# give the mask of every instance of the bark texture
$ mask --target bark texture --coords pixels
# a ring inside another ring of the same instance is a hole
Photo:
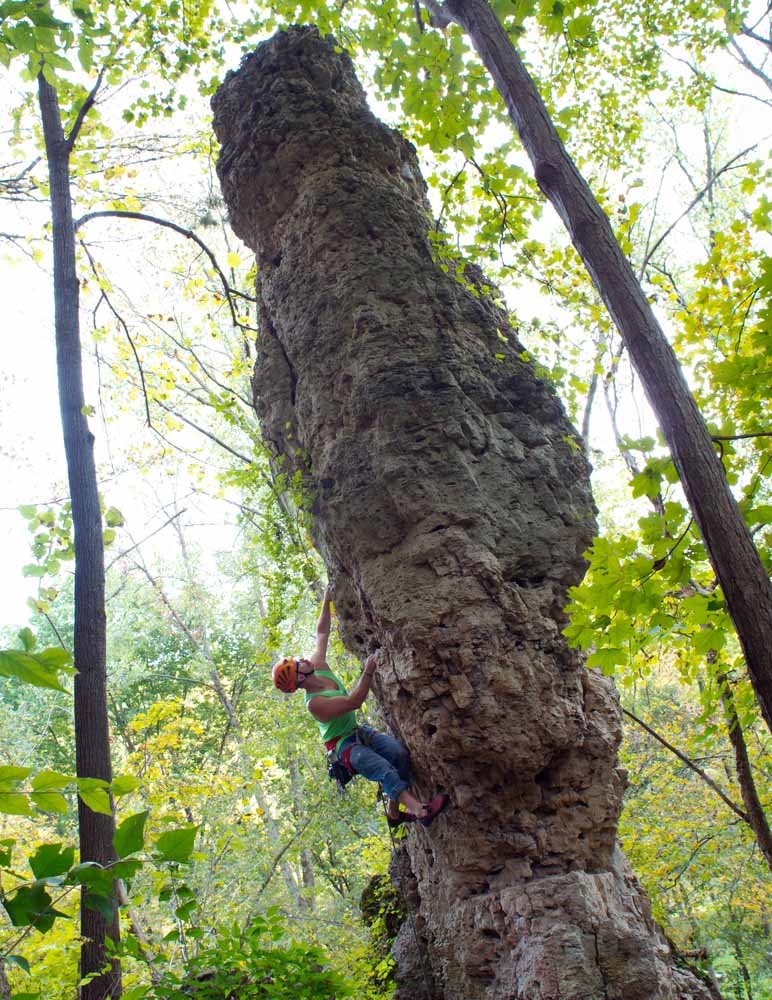
[[[580,579],[595,524],[588,465],[557,399],[527,361],[512,329],[473,268],[454,274],[433,256],[425,188],[412,146],[372,117],[347,55],[311,28],[293,28],[264,43],[222,84],[213,102],[215,130],[223,146],[218,168],[234,231],[256,252],[262,317],[255,377],[256,404],[265,436],[289,472],[300,472],[313,513],[315,538],[335,586],[335,602],[345,643],[358,653],[378,645],[385,652],[376,683],[380,707],[391,728],[411,749],[420,789],[450,791],[453,806],[429,829],[411,828],[407,842],[411,899],[417,913],[399,934],[400,997],[640,1000],[708,997],[698,980],[675,969],[667,945],[650,918],[648,903],[617,848],[615,834],[625,777],[615,765],[621,714],[611,683],[586,669],[560,635],[567,588]]]
[[[94,438],[85,415],[79,320],[79,297],[69,169],[69,159],[76,132],[65,138],[56,91],[40,73],[38,80],[39,103],[48,165],[52,219],[55,322],[59,400],[72,511],[75,557],[73,657],[76,672],[74,683],[74,707],[77,776],[112,780],[106,681],[106,620],[102,521],[94,456]],[[107,956],[106,937],[117,943],[120,938],[116,889],[115,907],[111,920],[89,906],[85,886],[81,895],[81,977],[94,977],[79,988],[79,1000],[102,1000],[120,997],[122,989],[120,964]],[[114,817],[96,813],[78,799],[79,861],[108,865],[116,860],[113,839],[115,828]]]

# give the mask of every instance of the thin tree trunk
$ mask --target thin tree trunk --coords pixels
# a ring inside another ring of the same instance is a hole
[[[117,880],[117,892],[119,901],[127,916],[133,937],[135,938],[139,956],[148,968],[151,980],[155,985],[162,980],[162,972],[158,967],[152,953],[152,945],[143,927],[140,915],[131,905],[125,884],[122,880]]]
[[[729,737],[734,751],[736,774],[747,815],[747,820],[753,831],[758,845],[768,865],[772,870],[772,831],[757,791],[742,729],[737,713],[730,681],[727,676],[722,674],[718,677],[721,693],[721,699]]]
[[[293,28],[262,44],[220,88],[213,102],[215,130],[222,144],[218,170],[234,230],[256,251],[261,320],[255,377],[256,401],[264,437],[306,488],[315,541],[328,565],[343,642],[357,652],[377,646],[383,651],[375,684],[384,719],[411,750],[419,792],[450,791],[453,804],[429,829],[413,824],[404,843],[415,880],[417,912],[396,939],[399,997],[410,1000],[573,1000],[608,996],[636,1000],[706,1000],[705,986],[677,967],[615,842],[624,781],[616,762],[622,716],[611,682],[586,669],[561,635],[567,591],[585,572],[582,554],[595,532],[588,466],[559,402],[527,361],[505,314],[488,298],[480,272],[467,265],[461,283],[433,248],[425,189],[413,147],[371,116],[347,55],[313,29]]]
[[[696,522],[704,540],[745,654],[749,674],[763,717],[772,731],[772,586],[729,486],[720,460],[676,358],[627,259],[622,252],[606,216],[562,144],[544,104],[514,45],[486,0],[445,0],[444,4],[428,3],[429,10],[463,27],[493,79],[533,165],[536,181],[563,221],[630,354],[669,447]]]
[[[77,776],[112,780],[106,686],[106,621],[102,523],[94,458],[94,439],[85,417],[79,320],[79,290],[76,265],[69,169],[70,142],[65,138],[56,91],[40,73],[38,93],[48,165],[52,216],[56,345],[59,398],[73,519],[75,561],[74,632],[74,708]],[[81,1000],[102,1000],[121,996],[120,963],[107,958],[106,939],[120,940],[116,898],[113,918],[109,920],[88,905],[88,893],[84,890],[81,901],[81,977],[95,976],[80,988]],[[113,843],[114,817],[95,812],[78,800],[80,861],[107,865],[116,860]]]
[[[750,974],[746,963],[743,954],[739,941],[735,940],[733,943],[733,949],[740,972],[742,978],[742,982],[746,996],[746,1000],[753,1000],[752,986]]]
[[[300,860],[304,893],[300,898],[305,910],[314,911],[314,893],[315,885],[314,862],[310,847],[305,846],[302,851]],[[290,782],[292,793],[292,811],[295,823],[299,826],[303,820],[305,811],[303,804],[300,783],[300,776],[297,758],[293,755],[289,761]]]

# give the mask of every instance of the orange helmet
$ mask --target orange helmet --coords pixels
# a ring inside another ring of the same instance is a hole
[[[284,657],[275,664],[272,669],[272,678],[274,686],[278,689],[286,693],[293,693],[297,688],[297,663],[294,657]]]

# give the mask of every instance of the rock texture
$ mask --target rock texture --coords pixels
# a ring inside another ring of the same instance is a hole
[[[396,942],[401,998],[572,1000],[668,1000],[709,997],[701,983],[678,969],[615,842],[624,778],[616,764],[621,718],[613,686],[586,668],[560,635],[567,589],[580,579],[595,523],[587,465],[559,402],[529,364],[505,316],[474,269],[444,264],[433,254],[426,191],[412,146],[373,117],[346,54],[312,28],[292,28],[263,44],[222,84],[213,102],[214,126],[222,147],[218,169],[234,230],[256,252],[261,320],[254,394],[265,437],[289,471],[300,471],[313,509],[316,541],[329,570],[345,643],[355,652],[379,646],[385,651],[376,689],[384,719],[412,751],[419,789],[450,791],[453,807],[429,829],[411,828],[407,844],[416,914]]]

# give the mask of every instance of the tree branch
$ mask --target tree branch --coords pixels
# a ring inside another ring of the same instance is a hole
[[[231,287],[214,254],[204,241],[190,230],[184,228],[170,221],[144,213],[121,210],[102,210],[88,213],[75,221],[74,228],[75,232],[87,222],[94,219],[111,217],[131,219],[148,222],[173,231],[192,241],[199,247],[209,260],[211,265],[217,274],[223,287],[234,327],[242,331],[257,332],[256,328],[240,322],[237,315],[233,301],[234,291]]]
[[[648,725],[628,710],[623,708],[623,714],[631,719],[699,776],[743,822],[750,825],[750,818],[747,813],[734,803],[715,781],[708,776],[706,772],[682,752],[675,747]]]
[[[251,401],[229,386],[219,381],[190,345],[184,343],[163,327],[160,323],[153,321],[153,325],[158,329],[160,333],[169,339],[175,346],[180,351],[190,354],[209,380],[220,389],[231,394],[252,411],[253,405]],[[189,374],[194,378],[202,388],[206,388],[205,384],[188,365],[183,365]]]
[[[713,441],[726,441],[750,439],[760,437],[772,437],[772,431],[760,431],[734,435],[711,435]]]
[[[173,521],[186,512],[185,509],[178,511],[168,518],[164,523],[142,539],[120,553],[105,567],[105,573],[118,561],[123,558],[160,532]]]
[[[750,60],[745,52],[738,44],[735,39],[731,39],[728,46],[733,50],[737,59],[746,69],[763,82],[768,89],[772,91],[772,79]]]
[[[177,411],[173,409],[160,400],[155,400],[156,404],[173,416],[180,420],[206,437],[241,461],[246,464],[251,464],[252,460],[227,444],[215,435]]]
[[[255,901],[259,900],[272,878],[283,856],[292,845],[305,831],[310,824],[313,818],[313,814],[305,822],[293,835],[274,857],[268,873],[260,887]]]
[[[85,119],[95,102],[96,97],[101,85],[107,67],[102,65],[94,85],[81,106],[79,110],[75,121],[69,133],[65,139],[65,144],[68,156],[71,153]]]
[[[104,289],[100,287],[100,298],[94,310],[94,318],[100,303],[104,301],[118,323],[122,328],[132,350],[139,373],[145,408],[147,425],[152,428],[152,421],[143,367],[136,347],[132,338],[127,324],[123,318],[118,312]],[[86,255],[93,273],[99,286],[99,273],[95,262],[84,242],[80,240],[80,245]]]
[[[737,160],[746,155],[757,147],[756,143],[739,152],[718,170],[713,173],[708,181],[676,219],[665,230],[646,254],[640,268],[639,273],[643,274],[653,255],[667,238],[683,218],[689,215],[692,210],[712,189],[714,184],[722,174],[733,167]]]
[[[762,36],[746,25],[744,23],[741,28],[741,32],[744,36],[760,43],[771,50],[772,50],[772,38]]]

